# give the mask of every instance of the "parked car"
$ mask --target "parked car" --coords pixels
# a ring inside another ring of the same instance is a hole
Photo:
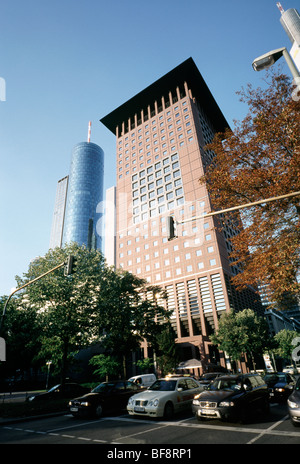
[[[179,377],[173,376],[156,380],[147,390],[131,397],[128,402],[127,410],[130,415],[138,415],[154,417],[164,417],[168,419],[174,416],[173,414],[182,410],[191,408],[192,401],[195,395],[201,391],[198,383],[192,377],[177,376]]]
[[[84,394],[90,391],[90,388],[83,387],[79,384],[75,383],[65,383],[63,387],[61,384],[56,385],[46,392],[35,395],[28,397],[28,401],[38,401],[54,399],[59,398],[64,398],[69,399],[74,398],[79,395]]]
[[[294,390],[288,398],[287,401],[289,415],[292,423],[296,426],[300,426],[300,377],[299,377],[296,383]]]
[[[268,385],[270,397],[270,401],[274,402],[282,401],[286,401],[289,396],[292,392],[296,384],[296,380],[294,376],[288,373],[284,372],[275,372],[273,373],[269,373],[264,376],[264,380]]]
[[[294,375],[292,374],[296,374],[298,373],[298,369],[293,366],[289,365],[291,366],[285,366],[287,367],[283,368],[282,372],[291,374]]]
[[[146,387],[150,386],[156,379],[156,375],[154,374],[144,374],[136,376],[130,378],[129,381],[136,383],[136,384],[141,386]]]
[[[259,375],[255,374],[240,374],[238,375],[224,375],[215,379],[212,384],[208,386],[206,390],[195,396],[192,406],[192,410],[197,419],[201,420],[205,418],[216,418],[222,420],[227,420],[231,419],[245,421],[248,417],[249,413],[257,409],[269,410],[269,394],[267,385]]]
[[[202,375],[198,381],[198,382],[203,388],[203,390],[213,382],[216,378],[220,376],[224,376],[224,371],[223,373],[219,372],[210,372],[212,373],[207,373]]]
[[[132,382],[125,380],[117,380],[119,381],[104,382],[99,385],[89,393],[83,396],[74,399],[69,402],[69,410],[74,417],[81,416],[100,417],[109,411],[121,411],[125,409],[129,398],[134,394],[144,389]]]

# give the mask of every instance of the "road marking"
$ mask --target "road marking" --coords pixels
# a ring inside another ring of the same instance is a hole
[[[139,418],[134,418],[126,416],[112,417],[105,417],[96,421],[86,422],[46,431],[36,431],[29,429],[23,429],[19,427],[3,426],[4,429],[13,431],[17,431],[47,435],[55,437],[62,437],[76,440],[89,441],[97,443],[118,444],[124,444],[124,440],[127,440],[138,435],[146,434],[161,429],[169,427],[181,427],[197,429],[218,430],[229,432],[235,432],[253,434],[257,435],[246,444],[251,444],[255,442],[265,435],[289,437],[295,437],[300,439],[300,432],[274,430],[275,428],[282,424],[289,416],[287,415],[266,429],[250,428],[244,427],[228,426],[221,424],[219,425],[215,424],[213,425],[205,423],[194,423],[188,422],[194,419],[193,417],[177,421],[159,421],[155,422],[151,420]],[[74,435],[62,434],[56,432],[77,427],[83,427],[87,425],[93,425],[99,422],[103,422],[105,421],[132,422],[136,424],[150,424],[155,427],[126,436],[120,437],[116,440],[111,441],[81,437]]]
[[[157,424],[160,424],[164,427],[170,426],[173,427],[181,427],[211,430],[218,430],[231,432],[248,433],[257,434],[255,435],[261,436],[265,434],[269,435],[278,436],[283,436],[296,437],[300,439],[300,432],[282,431],[272,430],[286,420],[287,416],[286,415],[283,419],[277,422],[267,429],[264,430],[256,428],[252,428],[220,425],[201,424],[197,424],[180,421],[174,422],[157,422]],[[128,417],[118,417],[117,420],[125,421],[148,424],[153,423],[152,421],[139,417],[139,421],[133,418]],[[107,417],[106,420],[115,420],[116,418],[111,417]],[[139,432],[138,434],[147,433],[147,429],[143,432]],[[128,437],[123,437],[118,440],[120,441]],[[157,428],[151,430],[159,430]],[[259,437],[255,437],[254,441]],[[193,418],[187,419],[192,420]],[[253,442],[251,440],[249,443]]]
[[[104,418],[94,421],[90,421],[82,423],[79,422],[79,423],[73,425],[69,425],[65,427],[62,427],[49,430],[48,433],[53,432],[61,431],[63,430],[75,428],[80,427],[87,425],[95,424],[96,423],[101,422],[106,419]]]
[[[278,421],[271,426],[269,428],[262,431],[261,432],[258,436],[249,441],[247,444],[252,444],[258,440],[259,439],[266,434],[267,434],[277,427],[277,426],[281,424],[287,419],[288,419],[289,415],[286,415],[284,418]],[[289,433],[288,433],[289,435],[291,434]]]
[[[120,440],[129,439],[127,438],[135,437],[141,434],[145,434],[150,432],[159,430],[160,429],[165,428],[169,425],[162,425],[164,426],[154,428],[139,432],[126,436],[124,436],[120,437]],[[113,441],[112,444],[122,444],[117,441]]]

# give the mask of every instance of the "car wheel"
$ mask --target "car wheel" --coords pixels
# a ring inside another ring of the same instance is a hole
[[[174,408],[172,403],[170,402],[169,402],[165,405],[164,412],[164,418],[168,420],[168,419],[172,419],[174,414]]]
[[[96,406],[95,413],[96,417],[99,418],[101,417],[103,413],[103,409],[101,404],[100,404]]]

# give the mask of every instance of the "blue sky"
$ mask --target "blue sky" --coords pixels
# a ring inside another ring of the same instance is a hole
[[[115,184],[115,137],[98,120],[185,60],[192,57],[230,125],[234,119],[242,120],[248,111],[235,92],[251,82],[255,87],[263,85],[264,72],[254,73],[251,64],[254,58],[273,49],[285,46],[290,50],[291,44],[280,23],[280,13],[274,0],[215,0],[211,2],[200,0],[155,0],[148,2],[141,0],[58,0],[2,0],[0,11],[0,77],[6,82],[6,100],[0,102],[0,212],[1,218],[0,241],[0,295],[9,294],[15,285],[15,276],[26,272],[31,259],[45,254],[48,250],[57,181],[69,173],[71,151],[75,143],[87,140],[88,120],[92,121],[91,141],[101,146],[105,153],[105,189]],[[283,9],[297,8],[296,0],[282,0]],[[282,59],[283,72],[290,73]]]

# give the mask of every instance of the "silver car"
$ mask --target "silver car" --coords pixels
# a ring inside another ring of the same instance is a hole
[[[145,391],[132,396],[128,401],[127,410],[130,415],[139,415],[153,417],[164,417],[168,419],[172,418],[174,413],[178,412],[185,409],[191,409],[192,402],[195,395],[201,392],[201,388],[197,382],[191,377],[176,377],[172,376],[157,380]]]
[[[288,398],[287,402],[289,415],[292,423],[296,426],[300,426],[300,377],[299,377],[293,392]]]

